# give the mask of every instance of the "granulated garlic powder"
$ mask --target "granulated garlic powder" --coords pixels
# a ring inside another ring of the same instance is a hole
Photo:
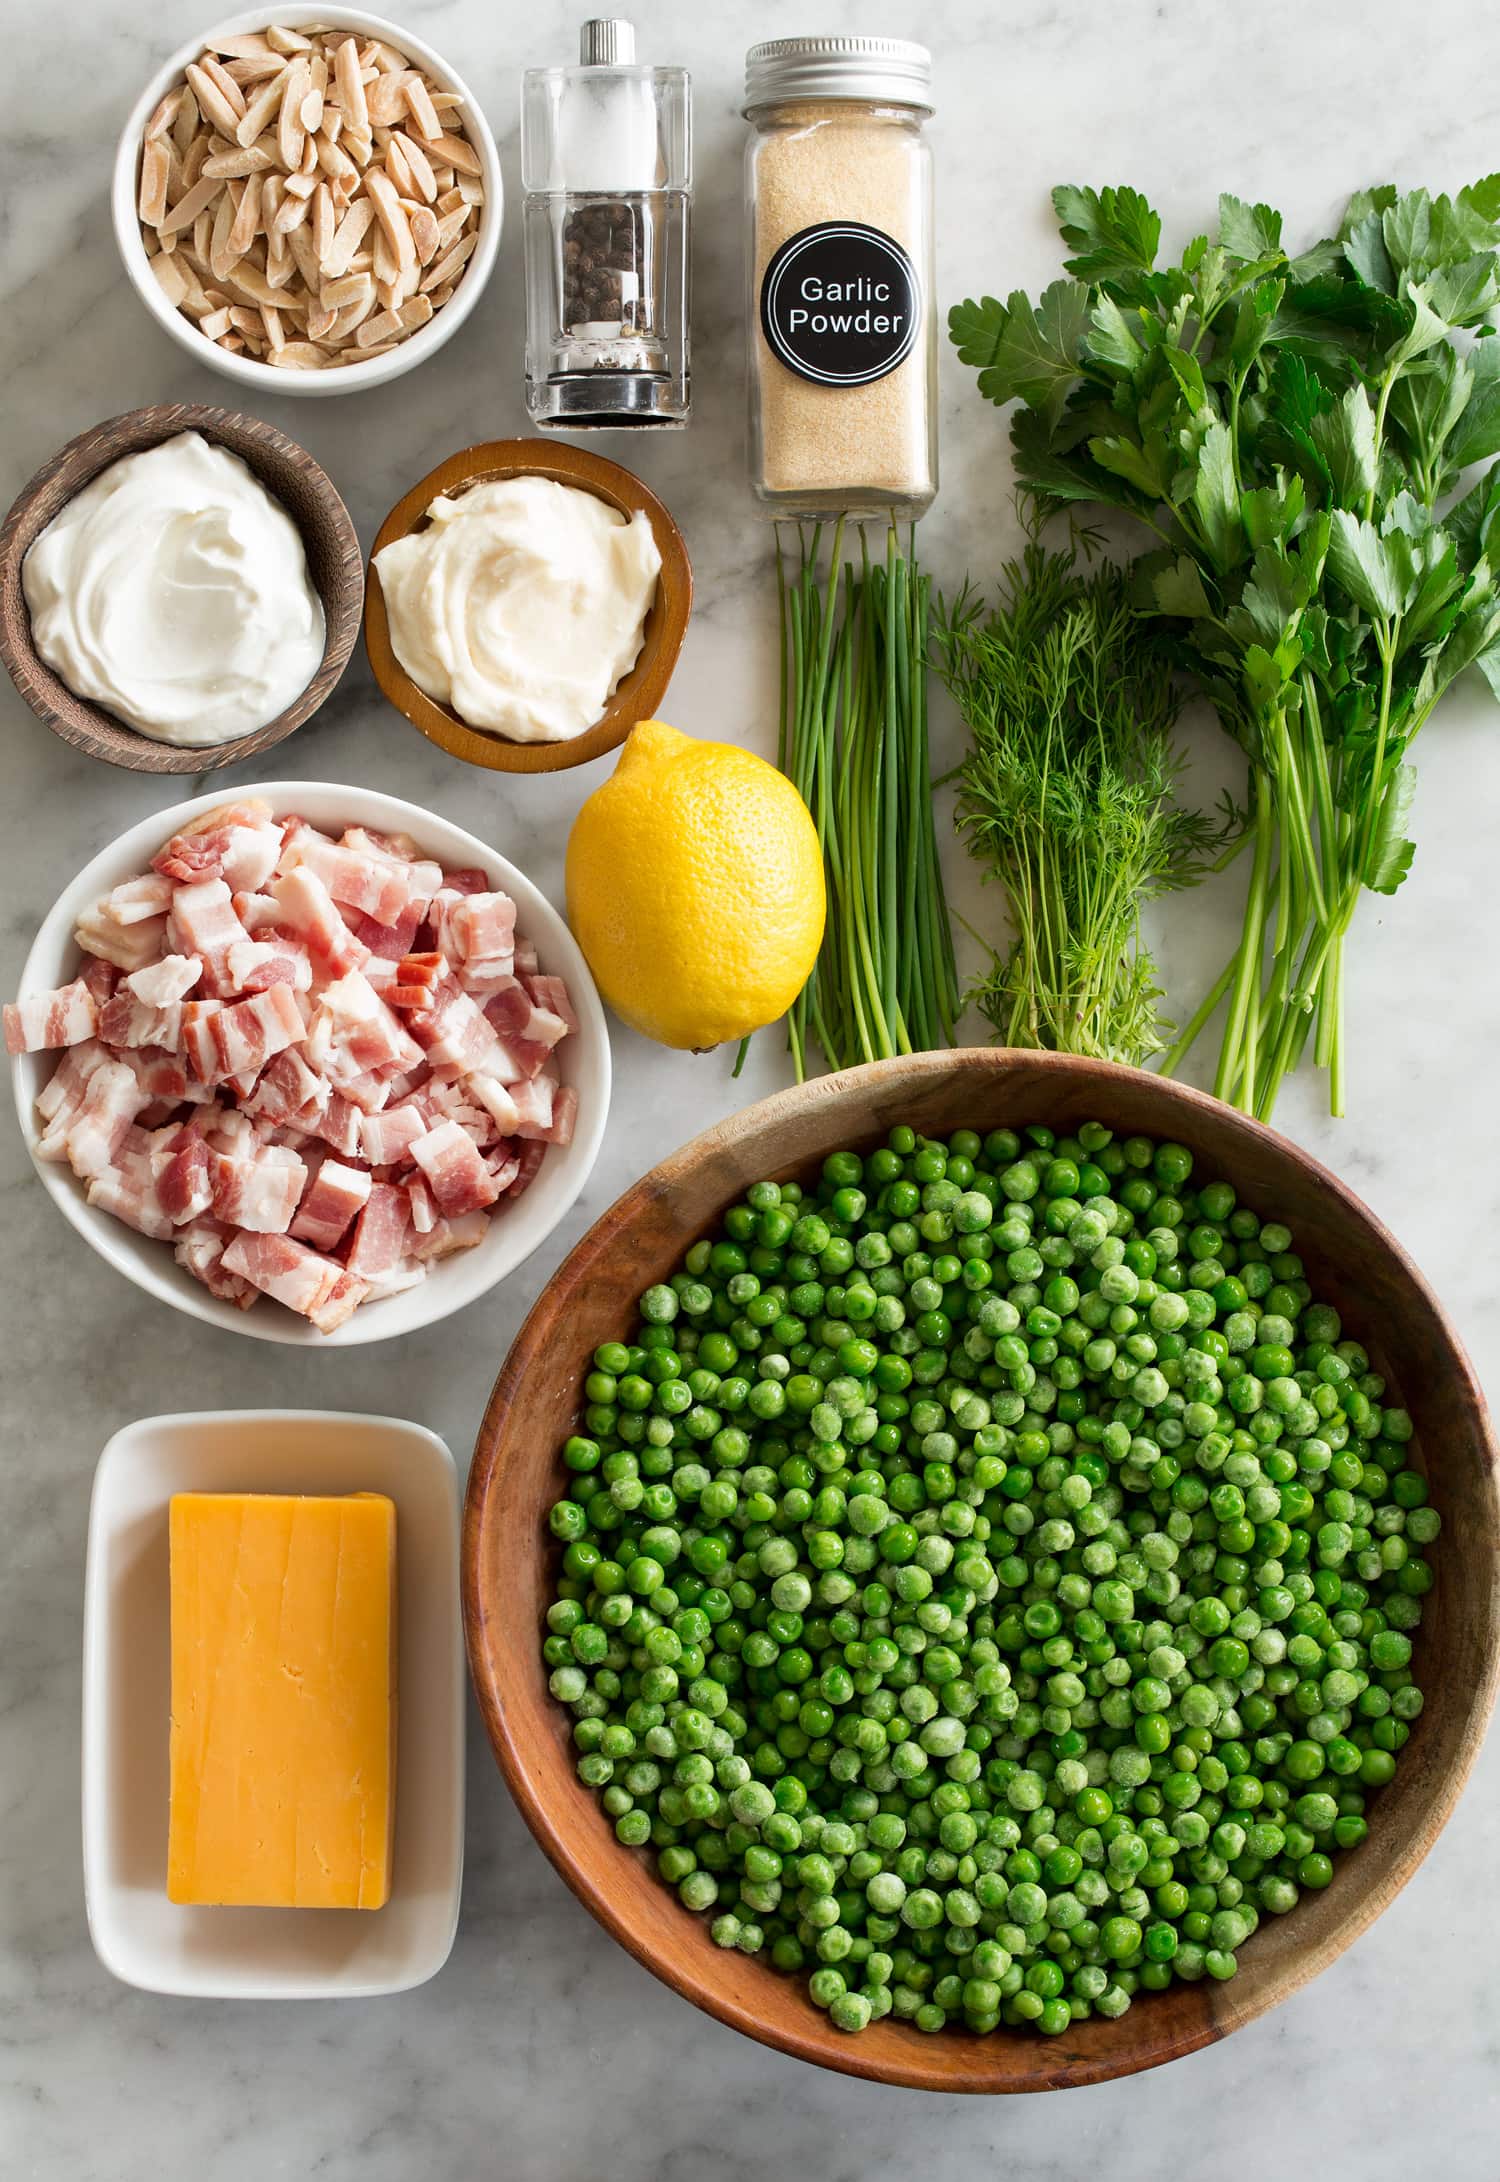
[[[751,346],[752,398],[759,439],[758,488],[772,505],[782,496],[808,496],[820,506],[925,508],[935,489],[935,445],[930,388],[934,365],[930,263],[928,154],[914,112],[843,100],[811,100],[779,106],[760,121],[750,152],[753,264]],[[865,384],[829,385],[798,374],[771,349],[761,320],[762,291],[768,269],[783,243],[813,227],[846,221],[879,231],[906,253],[919,282],[915,328],[902,362]]]

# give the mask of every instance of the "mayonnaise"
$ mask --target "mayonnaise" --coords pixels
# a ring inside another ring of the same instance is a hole
[[[476,484],[460,496],[435,499],[424,528],[387,546],[375,557],[396,657],[417,685],[472,726],[525,742],[570,739],[592,726],[639,654],[661,564],[649,518],[639,511],[630,520],[591,492],[532,475]]]
[[[295,523],[240,459],[191,431],[113,463],[69,501],[31,546],[23,565],[23,586],[37,651],[77,695],[99,703],[149,738],[180,745],[209,745],[243,736],[272,721],[306,688],[324,655],[324,616]]]

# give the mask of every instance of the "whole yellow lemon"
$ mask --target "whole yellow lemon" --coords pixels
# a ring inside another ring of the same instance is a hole
[[[791,783],[772,765],[742,748],[693,738],[660,721],[648,720],[631,730],[613,776],[583,804],[570,836],[565,866],[569,919],[604,999],[627,1024],[671,1048],[704,1049],[739,1038],[784,1014],[814,966],[825,924],[825,886],[820,846],[810,813]]]

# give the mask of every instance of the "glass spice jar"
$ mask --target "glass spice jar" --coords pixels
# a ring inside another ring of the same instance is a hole
[[[922,127],[930,114],[930,55],[908,41],[858,36],[785,38],[751,48],[746,84],[750,380],[750,466],[753,491],[769,513],[794,517],[841,513],[916,518],[930,505],[937,488],[936,378],[937,334],[934,306],[932,163]]]

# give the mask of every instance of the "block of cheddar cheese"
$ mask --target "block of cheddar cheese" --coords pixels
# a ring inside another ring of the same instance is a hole
[[[170,1503],[171,1696],[168,1895],[180,1904],[379,1909],[389,1894],[394,1810],[396,1699],[396,1509],[384,1494],[331,1497],[183,1493]]]

